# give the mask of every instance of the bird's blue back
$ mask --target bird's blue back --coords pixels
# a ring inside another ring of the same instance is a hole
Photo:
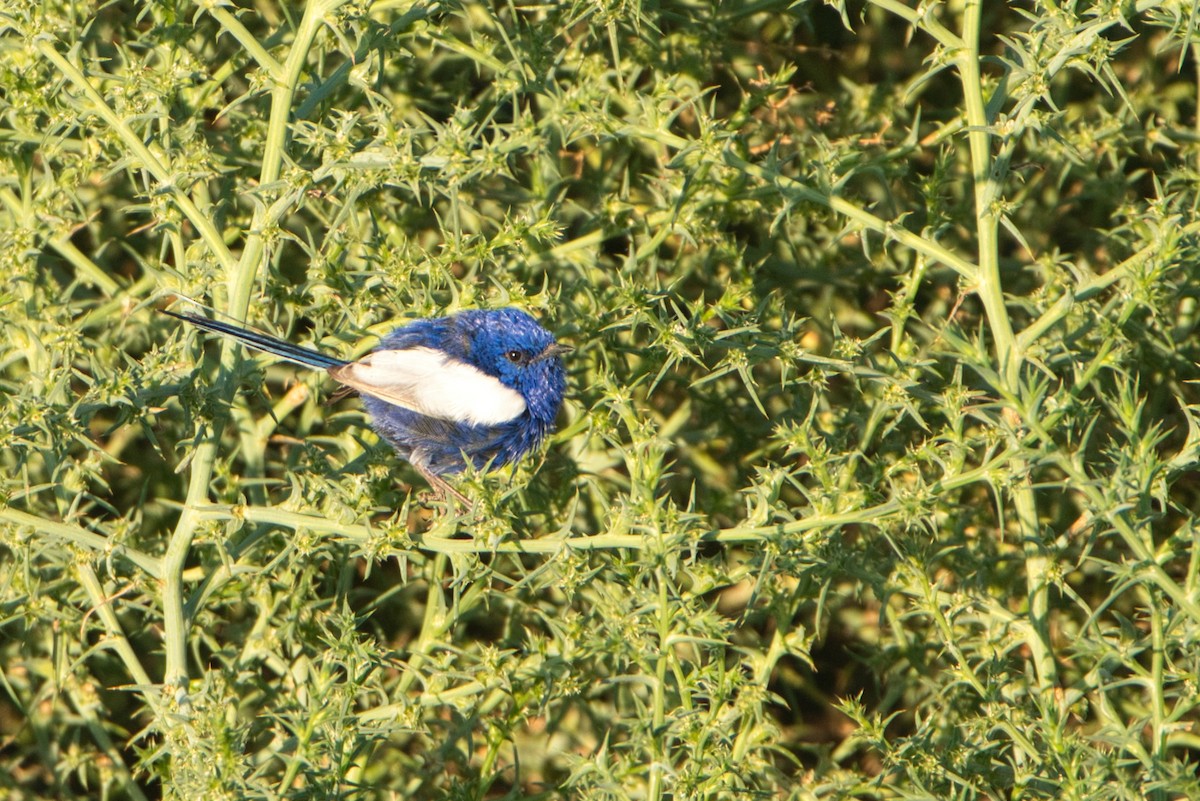
[[[526,402],[526,410],[514,419],[497,425],[476,425],[428,416],[364,393],[363,400],[377,430],[404,458],[423,460],[426,468],[436,475],[459,473],[465,466],[464,456],[479,470],[490,463],[494,468],[513,462],[538,445],[552,427],[565,392],[565,369],[557,353],[538,358],[556,345],[554,337],[527,314],[517,309],[468,310],[452,316],[417,320],[396,329],[382,339],[375,351],[432,348],[470,365],[519,393]],[[525,355],[526,364],[516,364],[510,356],[516,351]]]

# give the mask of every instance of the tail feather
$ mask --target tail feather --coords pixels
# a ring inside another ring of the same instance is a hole
[[[244,327],[192,314],[172,312],[164,309],[163,313],[194,325],[204,330],[230,337],[250,347],[301,365],[318,369],[327,369],[347,364],[346,361],[263,334]]]

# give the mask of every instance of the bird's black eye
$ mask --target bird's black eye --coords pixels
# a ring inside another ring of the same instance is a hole
[[[527,361],[527,357],[524,352],[517,350],[511,350],[505,353],[505,357],[511,362],[517,365],[521,365]]]

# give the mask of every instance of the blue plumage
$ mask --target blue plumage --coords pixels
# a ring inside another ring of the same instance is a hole
[[[516,461],[539,444],[552,429],[565,392],[565,370],[560,355],[568,350],[526,313],[515,309],[465,311],[451,316],[413,321],[388,333],[371,353],[352,363],[238,326],[194,315],[166,312],[201,328],[236,339],[246,345],[308,367],[326,370],[335,380],[360,392],[374,428],[437,489],[469,503],[441,477],[461,472],[469,462],[474,468],[497,467]]]

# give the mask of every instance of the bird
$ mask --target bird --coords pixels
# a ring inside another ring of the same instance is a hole
[[[443,477],[460,473],[469,465],[477,470],[495,469],[515,462],[539,445],[552,430],[566,391],[566,371],[561,356],[571,351],[527,313],[515,308],[465,310],[442,317],[415,319],[392,330],[364,357],[350,361],[294,344],[247,327],[195,314],[163,310],[167,315],[290,362],[326,372],[333,380],[360,394],[374,430],[429,483],[437,496],[451,495],[470,510],[473,504]]]

